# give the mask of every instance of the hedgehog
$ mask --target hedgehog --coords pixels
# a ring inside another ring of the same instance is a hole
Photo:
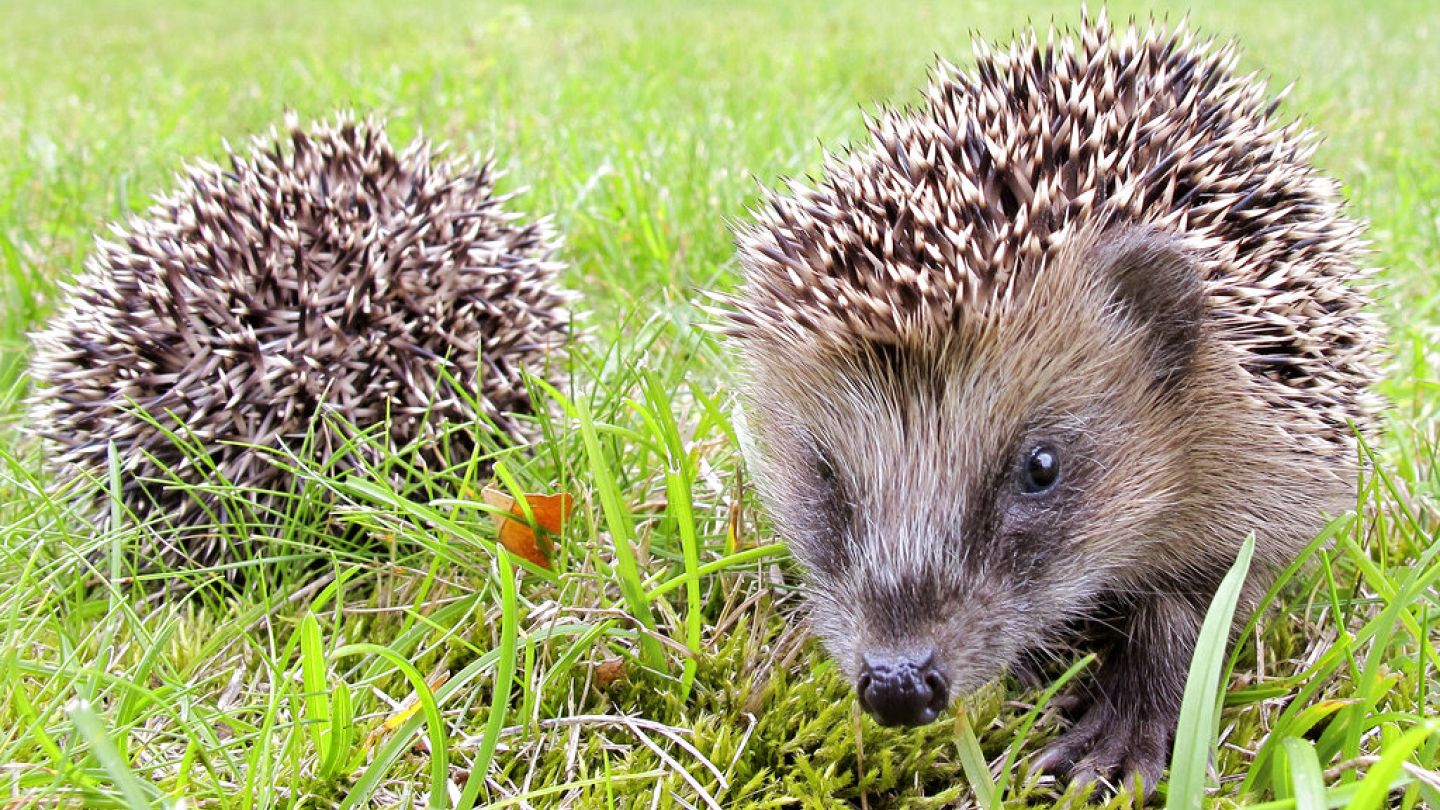
[[[1252,612],[1268,584],[1356,495],[1358,438],[1373,433],[1381,403],[1371,390],[1383,352],[1381,330],[1367,307],[1373,282],[1361,225],[1346,212],[1337,184],[1311,165],[1317,138],[1299,122],[1282,122],[1261,78],[1236,72],[1236,49],[1154,21],[1113,28],[1103,13],[1041,38],[1030,28],[1005,50],[977,44],[973,71],[940,61],[919,104],[866,117],[867,141],[827,158],[820,177],[773,192],[736,232],[743,282],[715,308],[737,358],[747,459],[764,505],[803,568],[809,621],[868,714],[885,725],[924,725],[1000,673],[1022,674],[1077,647],[1100,655],[1094,676],[1070,697],[1075,719],[1031,764],[1075,783],[1151,790],[1163,776],[1198,629],[1220,581],[1252,532],[1258,545],[1239,614]]]
[[[99,241],[80,275],[66,287],[53,319],[33,337],[31,429],[46,444],[60,479],[104,479],[112,446],[124,476],[119,499],[140,523],[164,527],[156,557],[167,564],[211,564],[235,550],[215,528],[237,523],[236,498],[217,498],[212,482],[245,491],[246,520],[279,514],[293,487],[294,473],[276,461],[279,451],[302,453],[320,469],[357,470],[400,452],[420,470],[469,460],[488,425],[521,442],[527,434],[518,416],[532,411],[522,372],[552,373],[564,364],[570,294],[558,286],[557,236],[548,219],[525,223],[495,191],[494,160],[449,162],[421,138],[397,153],[379,120],[345,112],[305,129],[288,113],[285,132],[252,138],[248,152],[230,149],[226,166],[200,162],[184,172],[179,188]],[[108,487],[88,490],[98,519],[108,514]]]

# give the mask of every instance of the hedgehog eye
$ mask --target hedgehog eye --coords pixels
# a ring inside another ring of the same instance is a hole
[[[1026,494],[1043,494],[1053,490],[1060,477],[1060,466],[1058,453],[1052,445],[1041,443],[1030,448],[1023,457],[1020,472],[1020,481],[1022,489]]]

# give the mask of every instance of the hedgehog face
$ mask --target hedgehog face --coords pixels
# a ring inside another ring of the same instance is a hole
[[[768,507],[808,572],[815,627],[873,715],[884,722],[913,724],[933,719],[950,698],[974,690],[1061,625],[1092,610],[1096,594],[1115,585],[1148,542],[1147,528],[1187,491],[1185,445],[1196,439],[1176,419],[1190,364],[1200,343],[1201,293],[1195,266],[1164,238],[1138,229],[1103,234],[1040,272],[1024,291],[923,346],[869,341],[811,348],[746,345],[754,464]]]

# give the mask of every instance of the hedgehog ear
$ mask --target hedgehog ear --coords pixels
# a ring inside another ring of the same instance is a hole
[[[1198,264],[1181,246],[1175,236],[1151,228],[1123,227],[1106,231],[1097,242],[1096,265],[1108,282],[1112,299],[1128,320],[1141,329],[1147,355],[1153,368],[1156,385],[1168,387],[1186,376],[1200,340],[1204,315],[1204,288]]]

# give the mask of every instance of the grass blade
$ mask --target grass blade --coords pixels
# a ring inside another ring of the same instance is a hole
[[[572,404],[580,427],[594,484],[600,497],[606,525],[610,532],[614,549],[621,592],[628,609],[649,633],[641,632],[638,637],[640,649],[646,665],[658,672],[665,669],[665,657],[658,641],[651,635],[657,626],[648,602],[633,545],[634,529],[622,498],[619,483],[615,478],[612,465],[600,444],[594,420],[587,403],[582,399]]]
[[[496,554],[502,598],[502,623],[500,657],[495,670],[491,704],[483,736],[456,810],[469,810],[473,805],[488,773],[505,719],[516,668],[516,650],[519,631],[518,604],[513,567],[506,553]]]
[[[665,451],[665,471],[667,503],[680,536],[685,571],[686,599],[686,646],[693,654],[684,661],[681,683],[681,701],[687,700],[696,675],[702,638],[702,611],[699,574],[700,554],[692,496],[694,461],[685,448],[685,443],[659,379],[653,372],[647,372],[644,379],[647,408],[641,408],[642,415],[651,431],[656,435]]]
[[[344,770],[346,763],[346,755],[351,749],[355,735],[353,709],[353,700],[347,682],[340,681],[332,692],[330,710],[330,732],[328,746],[324,753],[324,758],[320,765],[320,776],[327,779],[335,777]]]
[[[421,706],[431,749],[431,782],[427,807],[434,809],[447,807],[448,747],[446,731],[435,696],[422,674],[404,657],[389,648],[374,643],[357,643],[342,646],[334,651],[333,658],[338,659],[354,655],[374,655],[385,659],[402,673],[414,691]],[[361,783],[356,786],[340,805],[341,809],[358,807],[369,798],[370,790],[359,790]]]
[[[1021,748],[1035,722],[1052,699],[1083,670],[1094,662],[1098,656],[1092,653],[1085,656],[1070,666],[1063,674],[1047,687],[1022,721],[1009,748],[999,777],[996,781],[995,800],[990,806],[995,807],[1001,806],[1009,786],[1009,781]]]
[[[1240,548],[1236,561],[1218,587],[1198,635],[1190,667],[1175,738],[1166,805],[1168,810],[1197,810],[1202,807],[1206,781],[1206,770],[1218,731],[1221,686],[1218,678],[1225,659],[1233,617],[1254,552],[1255,538],[1251,534]]]
[[[758,546],[733,553],[701,565],[696,570],[696,576],[705,577],[732,568],[738,568],[751,562],[772,557],[784,557],[789,555],[789,547],[784,543],[772,543],[762,546]],[[651,589],[646,596],[651,599],[657,598],[688,583],[691,578],[688,572],[672,578]]]
[[[311,735],[318,762],[328,761],[331,723],[329,693],[326,674],[327,669],[320,628],[313,613],[306,613],[299,626],[304,714],[311,730]]]
[[[1363,780],[1359,781],[1356,793],[1346,806],[1348,810],[1377,810],[1387,798],[1408,757],[1428,738],[1440,728],[1440,718],[1434,718],[1410,730],[1393,744],[1383,748],[1379,761],[1370,767]]]
[[[965,710],[957,710],[955,723],[957,732],[958,754],[969,786],[975,795],[977,803],[982,807],[990,808],[994,806],[997,793],[995,781],[990,772],[988,765]]]
[[[1296,804],[1296,810],[1324,810],[1327,806],[1325,785],[1317,753],[1313,743],[1298,737],[1287,737],[1282,744],[1290,776],[1290,785]]]
[[[88,701],[77,699],[68,703],[67,710],[76,729],[89,745],[91,751],[124,797],[127,805],[133,808],[153,807],[159,801],[159,791],[151,784],[139,778],[131,769],[112,740],[101,717],[96,713]]]

